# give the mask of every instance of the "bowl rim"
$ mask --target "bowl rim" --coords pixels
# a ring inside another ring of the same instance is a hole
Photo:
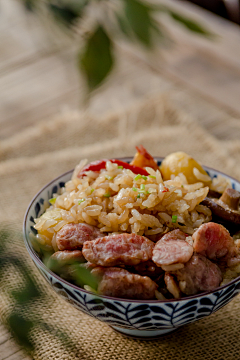
[[[208,291],[178,299],[154,300],[145,300],[125,299],[103,295],[99,295],[92,292],[88,291],[81,287],[73,284],[62,278],[49,269],[35,253],[27,238],[26,225],[29,212],[34,202],[39,195],[54,182],[66,175],[73,173],[74,169],[71,169],[58,176],[52,180],[42,187],[32,199],[28,206],[24,217],[23,226],[24,243],[31,258],[36,263],[48,273],[57,280],[76,290],[89,294],[95,297],[111,300],[126,302],[139,303],[143,304],[150,303],[152,304],[161,303],[161,304],[166,303],[182,302],[195,299],[200,298],[207,295],[210,295],[216,292],[221,291],[225,289],[234,284],[240,280],[240,275],[226,284],[211,291]],[[202,165],[205,170],[209,171],[213,171],[230,179],[240,184],[240,181],[220,171],[208,166]],[[119,157],[115,159],[129,161],[134,157]],[[161,161],[165,158],[163,157],[154,156],[154,160]]]

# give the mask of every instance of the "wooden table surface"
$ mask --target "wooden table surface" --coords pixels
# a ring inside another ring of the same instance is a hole
[[[147,57],[141,53],[133,50],[127,45],[121,43],[119,47],[121,61],[119,67],[108,84],[101,92],[94,95],[90,103],[89,112],[95,115],[103,115],[112,109],[127,107],[133,103],[156,92],[164,92],[178,85],[184,89],[219,109],[240,119],[240,27],[195,6],[191,4],[172,0],[167,0],[168,4],[190,16],[200,21],[218,36],[215,41],[208,41],[200,37],[192,36],[188,32],[165,20],[167,26],[175,41],[175,45],[167,49],[161,50],[161,62],[157,50],[155,56]],[[54,38],[48,40],[48,33],[42,30],[39,22],[35,19],[26,15],[18,0],[1,0],[0,43],[0,141],[8,141],[11,137],[36,123],[56,114],[64,108],[78,108],[82,94],[78,73],[75,64],[74,51],[64,43],[60,51],[59,45]],[[0,360],[18,360],[29,359],[15,343],[3,325],[0,328]],[[232,133],[227,136],[237,136]]]

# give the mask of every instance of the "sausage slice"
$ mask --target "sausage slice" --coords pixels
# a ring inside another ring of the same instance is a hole
[[[56,243],[60,251],[61,250],[70,250],[81,249],[85,241],[93,240],[97,238],[105,236],[99,230],[99,229],[93,226],[83,223],[76,224],[74,223],[70,223],[65,225],[64,225],[61,230],[57,233],[56,238]]]
[[[70,251],[71,250],[66,250],[64,251],[58,251],[53,254],[50,258],[52,260],[56,261],[63,266],[64,265],[68,264],[72,264],[74,262],[81,262],[81,263],[85,261],[84,256],[83,256],[81,251],[80,250],[76,250]]]
[[[209,260],[205,256],[199,255],[193,255],[191,259],[185,264],[184,268],[173,272],[179,283],[179,286],[182,292],[187,295],[194,295],[200,292],[213,290],[219,286],[222,280],[222,275],[221,271],[217,265]]]
[[[90,272],[94,275],[100,280],[98,286],[98,293],[101,295],[123,298],[128,299],[147,300],[154,299],[155,295],[155,291],[157,287],[156,283],[146,276],[141,276],[137,274],[132,274],[124,269],[112,267],[106,268],[100,267],[96,267]]]
[[[159,266],[165,265],[169,265],[177,263],[186,263],[191,257],[193,253],[193,248],[186,240],[185,242],[186,237],[184,233],[178,229],[170,232],[163,236],[156,244],[153,251],[153,256],[152,258],[153,262]]]
[[[83,245],[83,254],[86,259],[92,263],[103,266],[112,266],[125,264],[126,265],[136,265],[140,263],[151,259],[152,255],[152,251],[154,247],[154,243],[148,239],[142,236],[134,234],[122,233],[124,234],[111,235],[91,241],[86,241]]]
[[[194,251],[200,254],[205,256],[210,259],[215,260],[223,257],[227,255],[233,256],[236,252],[236,247],[233,239],[226,228],[219,224],[211,222],[201,225],[197,231],[192,235],[194,241],[193,245]]]

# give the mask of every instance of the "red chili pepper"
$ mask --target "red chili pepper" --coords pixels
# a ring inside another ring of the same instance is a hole
[[[114,163],[117,163],[119,167],[120,166],[123,166],[123,168],[128,169],[130,169],[133,173],[147,176],[149,175],[147,171],[144,169],[134,165],[131,165],[123,161],[115,159],[111,159],[110,161]]]
[[[171,191],[166,187],[165,186],[163,192],[162,190],[163,193]]]
[[[108,161],[112,161],[110,162],[114,163],[118,164],[118,166],[123,166],[123,168],[128,169],[130,169],[133,173],[147,176],[149,175],[147,171],[142,168],[132,165],[120,160],[114,159],[107,160],[103,159],[104,160],[99,160],[91,163],[87,165],[81,170],[77,176],[80,178],[80,177],[84,176],[87,171],[93,171],[98,172],[106,167],[106,162]]]

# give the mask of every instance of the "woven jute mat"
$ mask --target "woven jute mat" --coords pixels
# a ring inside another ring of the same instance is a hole
[[[202,125],[189,113],[184,112],[172,103],[170,96],[157,96],[135,105],[124,113],[111,114],[101,119],[89,117],[88,115],[75,112],[67,112],[26,130],[20,134],[0,143],[0,181],[1,195],[0,218],[10,232],[10,237],[8,242],[9,250],[24,259],[29,272],[45,295],[44,299],[27,305],[24,311],[26,317],[34,316],[50,324],[52,331],[37,327],[31,335],[35,346],[34,350],[31,354],[32,358],[37,360],[56,359],[107,360],[124,359],[139,360],[200,359],[237,359],[240,352],[239,334],[240,330],[240,298],[236,297],[233,301],[215,314],[198,322],[183,327],[178,330],[155,341],[132,340],[114,332],[110,327],[78,311],[54,293],[34,267],[24,246],[21,231],[22,221],[28,204],[36,192],[50,180],[73,167],[84,157],[90,161],[104,157],[132,156],[135,152],[135,145],[143,144],[153,155],[164,156],[172,152],[181,150],[190,154],[203,164],[214,167],[240,179],[240,140],[229,133],[229,124],[234,124],[233,134],[240,130],[240,119],[232,119],[229,115],[227,123],[217,122],[215,117],[210,123],[206,119],[206,113],[202,119]],[[0,319],[4,324],[14,305],[12,290],[21,287],[21,277],[15,270],[1,275],[0,310]],[[61,331],[68,336],[62,342],[57,335]],[[224,125],[228,130],[227,137],[224,137]]]

